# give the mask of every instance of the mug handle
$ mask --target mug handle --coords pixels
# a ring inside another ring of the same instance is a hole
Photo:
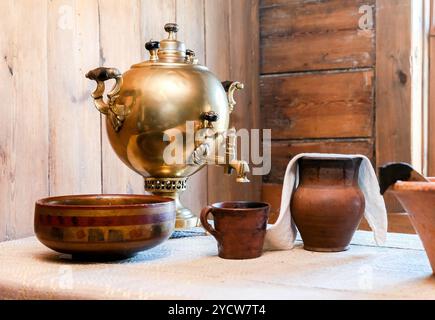
[[[203,227],[203,228],[216,238],[219,238],[219,234],[209,223],[207,219],[208,214],[213,211],[212,205],[211,207],[210,205],[202,209],[200,216],[200,220]]]

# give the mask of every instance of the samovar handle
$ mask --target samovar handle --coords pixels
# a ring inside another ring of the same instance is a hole
[[[236,81],[225,81],[221,83],[227,93],[228,102],[229,106],[229,113],[231,114],[233,111],[236,104],[236,102],[234,98],[234,94],[236,90],[241,90],[244,88],[244,84],[240,82]]]
[[[114,130],[119,131],[126,117],[129,113],[130,109],[123,105],[116,104],[116,100],[119,96],[123,82],[122,74],[118,69],[114,68],[100,67],[90,71],[85,75],[89,79],[97,82],[97,86],[95,90],[91,95],[94,100],[94,104],[98,111],[110,117]],[[113,87],[107,95],[108,101],[104,102],[103,96],[105,89],[105,81],[109,80],[114,78],[116,82]]]

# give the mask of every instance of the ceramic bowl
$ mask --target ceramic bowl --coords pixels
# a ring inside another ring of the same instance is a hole
[[[174,230],[176,213],[174,199],[148,195],[73,195],[69,196],[51,197],[36,201],[35,208],[34,227],[37,238],[46,246],[58,252],[70,254],[82,258],[122,258],[131,256],[138,252],[157,246],[169,238]]]
[[[420,237],[432,267],[433,272],[435,273],[435,178],[428,178],[431,182],[422,182],[400,181],[396,182],[390,189],[398,199],[409,215],[414,228]]]

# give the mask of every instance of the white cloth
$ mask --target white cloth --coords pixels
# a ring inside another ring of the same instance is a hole
[[[269,225],[266,234],[264,248],[266,250],[288,250],[293,248],[297,232],[295,224],[291,216],[290,205],[292,194],[298,183],[298,160],[304,156],[319,157],[333,157],[346,156],[362,158],[359,174],[359,185],[365,197],[365,209],[364,216],[374,233],[375,242],[379,245],[384,243],[386,239],[387,229],[387,214],[385,204],[382,196],[381,196],[377,178],[374,170],[368,158],[362,155],[323,154],[313,153],[303,153],[292,158],[288,165],[285,173],[281,199],[281,203],[279,216],[275,224]]]
[[[241,260],[229,260],[218,258],[216,240],[210,235],[169,240],[154,248],[141,252],[132,259],[102,263],[72,261],[60,259],[60,255],[45,247],[34,237],[12,241],[0,242],[0,299],[140,299],[213,300],[324,299],[370,299],[374,300],[391,299],[435,299],[435,278],[431,276],[431,268],[418,236],[407,234],[390,234],[385,247],[371,247],[371,233],[358,230],[351,242],[355,245],[345,255],[327,254],[313,254],[298,247],[291,251],[267,252],[257,259]],[[357,274],[359,270],[366,270],[370,265],[375,268],[368,278]],[[360,283],[365,278],[370,282]],[[202,312],[206,317],[209,312]],[[2,319],[8,320],[3,314]]]

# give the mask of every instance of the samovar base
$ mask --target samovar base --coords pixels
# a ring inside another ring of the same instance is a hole
[[[190,229],[199,225],[199,221],[198,217],[193,214],[190,210],[184,207],[180,200],[180,193],[186,190],[187,184],[187,178],[160,178],[147,177],[145,180],[145,190],[155,195],[173,198],[175,200],[176,208],[176,215],[175,230],[183,230]]]

